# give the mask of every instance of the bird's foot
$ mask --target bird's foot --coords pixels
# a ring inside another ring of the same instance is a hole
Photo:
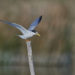
[[[29,39],[24,40],[27,42],[31,40]]]

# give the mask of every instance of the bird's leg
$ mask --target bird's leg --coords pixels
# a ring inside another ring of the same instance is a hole
[[[28,42],[31,40],[29,39],[24,40],[27,42]]]

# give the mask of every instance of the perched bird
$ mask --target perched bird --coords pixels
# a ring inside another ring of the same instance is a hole
[[[31,37],[35,35],[40,36],[40,35],[35,29],[36,27],[40,22],[42,18],[42,16],[41,16],[35,20],[30,26],[28,29],[28,30],[22,26],[18,24],[9,22],[4,20],[0,20],[0,22],[2,22],[6,24],[8,24],[12,26],[17,28],[18,29],[22,32],[22,35],[18,35],[20,38],[25,39],[31,38]]]

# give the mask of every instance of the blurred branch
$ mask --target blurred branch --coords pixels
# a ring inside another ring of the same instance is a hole
[[[32,51],[31,45],[31,41],[26,41],[27,46],[28,54],[29,66],[31,75],[35,75],[34,67],[33,64]]]

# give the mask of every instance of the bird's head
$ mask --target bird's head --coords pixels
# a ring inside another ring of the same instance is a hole
[[[36,30],[32,30],[33,33],[34,31],[35,35],[36,35],[40,37],[40,35]]]
[[[37,31],[35,35],[39,36],[40,38],[40,35]]]

